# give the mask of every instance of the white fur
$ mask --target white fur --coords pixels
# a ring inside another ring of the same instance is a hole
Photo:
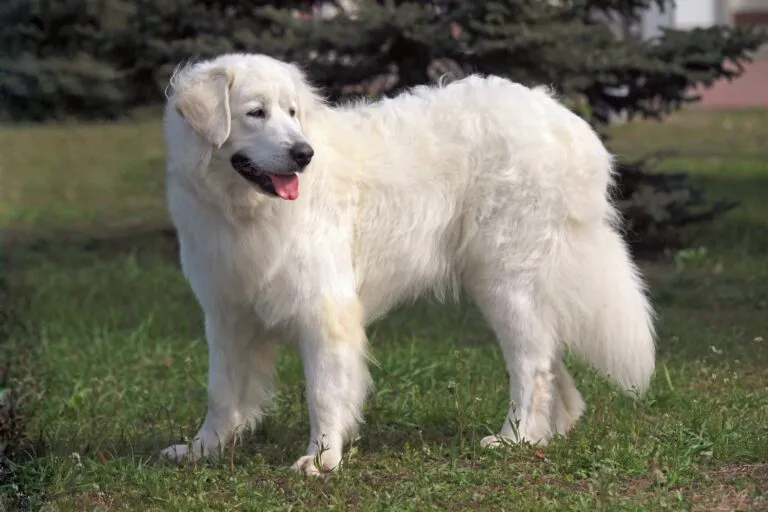
[[[269,398],[277,343],[297,341],[304,361],[311,432],[306,454],[293,467],[308,473],[335,468],[341,461],[343,444],[357,429],[370,380],[366,365],[367,345],[364,327],[401,302],[431,291],[439,297],[457,296],[462,287],[477,304],[500,341],[510,379],[510,410],[499,435],[482,440],[485,446],[506,440],[544,442],[567,432],[583,412],[584,403],[560,357],[568,346],[627,390],[645,390],[655,367],[653,316],[639,276],[616,229],[616,212],[609,199],[613,160],[589,125],[557,102],[546,88],[531,89],[501,78],[473,76],[438,88],[419,87],[394,99],[332,108],[323,103],[295,66],[261,55],[230,54],[182,68],[173,78],[165,117],[169,208],[180,237],[182,267],[205,314],[210,357],[208,413],[193,444],[168,447],[166,455],[196,457],[227,445],[238,430],[259,421]],[[285,148],[295,141],[309,141],[316,155],[300,178],[300,196],[295,202],[269,197],[234,171],[228,159],[235,151],[244,151],[269,173],[289,169]],[[259,121],[245,115],[255,107],[266,107],[270,116]]]

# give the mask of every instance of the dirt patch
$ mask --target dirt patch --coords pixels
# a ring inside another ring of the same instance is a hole
[[[82,492],[70,497],[71,501],[69,503],[73,510],[89,510],[101,512],[106,512],[118,509],[125,502],[119,502],[113,497],[103,492],[96,491],[92,492]]]
[[[726,512],[747,510],[756,511],[768,511],[768,463],[750,464],[729,463],[713,468],[701,470],[706,482],[677,488],[673,487],[665,489],[672,501],[678,492],[691,502],[693,512]],[[616,494],[620,496],[637,498],[650,494],[658,494],[663,485],[663,475],[659,474],[632,478],[622,481],[618,486]]]
[[[728,464],[703,472],[709,479],[708,483],[701,488],[693,490],[691,497],[693,504],[693,510],[717,512],[748,510],[768,511],[768,499],[765,495],[768,491],[768,462],[758,464]]]
[[[679,486],[667,486],[665,473],[657,469],[650,471],[647,475],[619,478],[614,482],[603,483],[590,479],[567,482],[559,475],[545,475],[530,484],[542,483],[567,488],[576,492],[586,492],[592,494],[599,500],[607,499],[609,503],[613,501],[624,502],[641,502],[666,495],[668,503],[675,503],[679,494],[691,504],[691,511],[700,512],[762,511],[768,512],[768,463],[754,464],[743,464],[731,463],[701,471],[702,477],[696,483]]]

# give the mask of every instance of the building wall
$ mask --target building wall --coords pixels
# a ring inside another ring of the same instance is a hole
[[[768,27],[768,0],[676,0],[676,6],[669,5],[663,12],[655,6],[645,12],[638,26],[631,31],[646,39],[658,36],[663,27],[667,27],[686,30],[698,27],[710,27],[714,25],[760,25]],[[701,101],[695,105],[702,108],[768,108],[768,44],[753,55],[754,62],[744,63],[744,73],[734,81],[721,80],[709,87],[699,87],[694,91],[701,95]]]
[[[726,3],[730,4],[729,7],[736,10],[747,9],[757,9],[764,10],[768,9],[768,0],[730,0]]]
[[[658,37],[661,33],[662,28],[674,27],[676,20],[676,9],[670,5],[666,7],[663,11],[654,4],[645,12],[641,19],[640,28],[640,34],[643,39]],[[708,0],[692,0],[702,2]]]
[[[723,14],[726,14],[727,10],[721,8],[725,6],[726,2],[721,0],[677,0],[675,8],[674,21],[676,28],[685,29],[711,26],[722,23],[727,23],[727,19],[722,19]]]
[[[676,0],[676,2],[668,2],[669,6],[663,12],[654,5],[644,13],[641,23],[641,34],[645,39],[659,35],[661,27],[672,27],[682,29],[691,29],[697,27],[708,27],[720,24],[730,24],[753,23],[768,24],[768,0]]]

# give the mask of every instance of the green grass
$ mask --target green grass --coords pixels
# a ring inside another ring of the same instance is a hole
[[[568,360],[589,407],[571,436],[543,448],[522,447],[494,452],[480,451],[478,440],[498,428],[506,411],[506,374],[493,338],[472,307],[440,306],[425,302],[395,313],[369,331],[380,366],[372,368],[376,385],[366,410],[366,423],[341,472],[326,479],[308,479],[292,474],[287,467],[302,453],[308,432],[300,360],[288,349],[280,356],[278,393],[270,418],[223,460],[178,466],[157,459],[157,450],[194,433],[205,410],[206,353],[201,314],[177,267],[175,242],[162,231],[167,224],[163,201],[163,151],[158,122],[150,120],[114,125],[20,127],[0,131],[0,217],[8,235],[4,248],[3,359],[10,363],[8,384],[14,393],[21,438],[16,438],[11,470],[0,473],[0,507],[39,510],[468,510],[655,510],[766,509],[768,500],[768,113],[719,113],[688,112],[662,124],[638,123],[616,128],[612,146],[627,157],[672,146],[681,153],[663,164],[664,169],[691,171],[710,196],[741,200],[744,205],[713,224],[686,232],[687,248],[644,264],[660,314],[659,367],[649,394],[638,403],[626,398],[576,360]]]

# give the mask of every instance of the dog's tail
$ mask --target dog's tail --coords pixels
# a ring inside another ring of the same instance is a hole
[[[647,388],[655,368],[654,315],[644,285],[621,236],[609,224],[601,224],[598,228],[593,225],[572,225],[567,235],[560,240],[557,250],[552,255],[550,273],[545,280],[549,304],[553,307],[557,333],[561,341],[593,366],[614,380],[626,391],[632,390],[641,393]]]

